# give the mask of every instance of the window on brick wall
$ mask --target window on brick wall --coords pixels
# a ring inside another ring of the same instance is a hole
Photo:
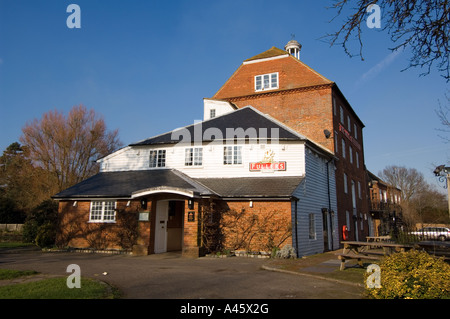
[[[359,153],[357,151],[355,152],[356,160],[355,158],[356,162],[356,167],[359,168]]]
[[[92,201],[90,207],[90,212],[89,221],[92,222],[115,222],[115,214],[116,202],[114,201]]]
[[[348,193],[348,184],[347,175],[348,174],[344,173],[344,193]]]
[[[260,75],[255,76],[255,91],[261,91],[265,90],[276,89],[279,87],[278,82],[278,72],[275,72],[277,73],[273,73]]]
[[[338,153],[338,132],[336,131],[334,131],[334,135],[335,149],[335,153]]]
[[[351,146],[349,146],[349,159],[350,163],[353,163],[353,150]]]
[[[346,158],[346,144],[344,139],[342,139],[342,157],[345,158]]]

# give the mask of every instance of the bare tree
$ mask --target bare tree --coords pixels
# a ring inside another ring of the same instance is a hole
[[[450,98],[447,94],[446,96],[447,104],[443,106],[439,100],[438,104],[439,102],[439,107],[436,111],[436,113],[441,123],[442,127],[443,128],[436,129],[441,132],[442,132],[447,135],[450,133],[450,120],[449,116],[450,108]],[[447,136],[443,136],[439,135],[446,143],[450,142],[450,138]]]
[[[368,16],[367,11],[368,5],[377,4],[381,9],[383,29],[388,31],[395,46],[389,49],[394,51],[408,47],[412,53],[409,65],[405,70],[415,66],[427,69],[422,75],[430,74],[431,66],[436,65],[438,70],[446,80],[450,80],[449,70],[450,66],[449,57],[449,41],[450,27],[449,23],[450,9],[448,0],[409,0],[405,1],[395,0],[360,0],[356,1],[344,0],[335,0],[331,8],[337,11],[335,19],[349,9],[350,13],[338,31],[327,36],[331,45],[340,44],[349,56],[360,56],[363,60],[363,52],[362,29]],[[359,47],[359,53],[355,54],[350,51],[349,44],[356,37]]]
[[[40,120],[35,119],[24,126],[22,130],[21,142],[27,146],[30,152],[30,156],[34,163],[52,173],[58,181],[58,189],[62,190],[79,182],[96,173],[98,169],[95,160],[110,153],[118,148],[121,144],[118,138],[118,130],[108,131],[102,117],[96,114],[94,110],[88,110],[83,105],[72,107],[67,117],[59,111],[51,111],[44,114]]]
[[[401,199],[402,203],[407,203],[411,201],[414,196],[418,194],[422,191],[428,188],[428,185],[424,178],[423,174],[413,168],[408,168],[401,166],[387,166],[383,171],[379,173],[380,178],[393,186],[401,189]]]

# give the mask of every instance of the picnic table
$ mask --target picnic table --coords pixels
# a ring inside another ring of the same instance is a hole
[[[388,242],[377,242],[369,241],[371,242],[355,241],[345,241],[341,242],[344,246],[342,254],[338,254],[338,257],[341,261],[340,271],[345,269],[345,261],[349,259],[358,259],[358,264],[363,267],[362,260],[379,260],[383,256],[389,255],[397,251],[403,251],[415,248],[410,245],[405,245]]]

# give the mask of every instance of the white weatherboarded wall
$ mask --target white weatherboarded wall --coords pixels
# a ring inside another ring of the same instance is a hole
[[[336,249],[339,247],[337,227],[337,214],[336,193],[334,169],[334,164],[332,161],[327,164],[328,160],[306,147],[305,157],[306,171],[305,178],[293,194],[299,199],[297,203],[292,202],[293,238],[293,243],[299,257],[324,252],[325,245],[327,245],[327,249]],[[328,240],[326,244],[324,242],[323,221],[322,209],[327,209],[327,211],[334,211],[334,214],[328,213]],[[310,232],[311,217],[313,219],[314,231]],[[329,184],[327,181],[327,165],[328,167],[328,178]]]
[[[166,160],[165,167],[178,170],[193,178],[224,177],[243,177],[266,176],[303,176],[305,173],[304,153],[305,148],[303,142],[286,142],[280,141],[280,144],[259,144],[255,142],[250,144],[240,143],[230,145],[242,146],[242,164],[224,165],[224,144],[218,143],[202,143],[203,164],[200,166],[185,166],[185,149],[192,147],[185,144],[171,144],[154,146],[139,146],[127,147],[116,152],[106,157],[100,161],[100,170],[103,172],[136,170],[150,170],[149,164],[150,150],[166,150]],[[250,163],[258,162],[262,161],[266,152],[273,153],[273,161],[281,161],[286,162],[286,171],[280,171],[264,172],[258,171],[250,171],[249,167]]]

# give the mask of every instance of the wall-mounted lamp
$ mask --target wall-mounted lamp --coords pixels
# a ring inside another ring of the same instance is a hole
[[[130,205],[131,201],[128,201],[126,205],[126,207],[130,207]]]
[[[74,201],[73,206],[73,207],[77,207],[77,201]]]
[[[331,132],[329,130],[325,129],[324,132],[325,137],[328,139],[331,137]]]
[[[253,205],[253,203],[252,199],[249,203],[249,205],[252,209]]]
[[[147,209],[147,201],[146,199],[142,199],[140,203],[141,204],[141,208],[143,209]]]
[[[188,199],[188,209],[193,209],[194,207],[194,203],[193,199]]]

